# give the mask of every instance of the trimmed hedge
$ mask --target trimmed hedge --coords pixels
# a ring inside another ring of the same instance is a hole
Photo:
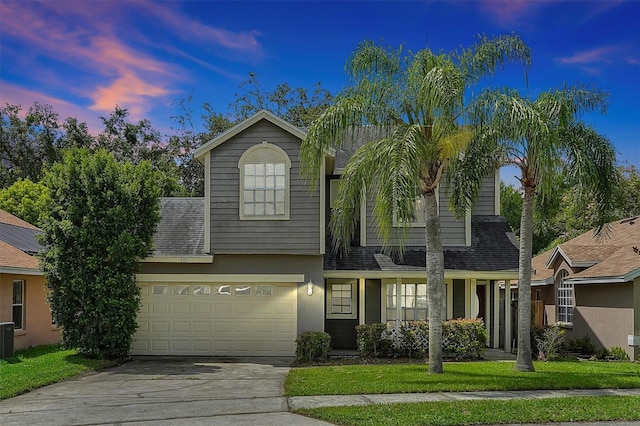
[[[393,324],[378,324],[360,325],[356,327],[357,335],[358,349],[361,355],[367,357],[406,357],[419,359],[428,356],[429,335],[429,326],[427,321],[401,322],[396,329]],[[482,359],[486,346],[487,333],[482,320],[478,319],[456,319],[443,322],[443,352],[446,358],[458,360],[475,360]]]
[[[323,362],[327,360],[331,349],[331,338],[329,334],[324,332],[308,331],[302,333],[296,340],[296,362],[301,363]]]

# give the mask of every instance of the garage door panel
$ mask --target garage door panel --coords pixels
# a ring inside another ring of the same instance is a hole
[[[214,314],[219,315],[232,314],[233,310],[233,308],[232,303],[228,302],[217,302],[215,303],[214,304]]]
[[[142,308],[138,317],[138,329],[132,349],[132,354],[185,355],[193,354],[204,355],[293,355],[296,332],[297,291],[295,284],[238,284],[226,285],[174,283],[150,284],[142,284]]]
[[[207,321],[208,322],[196,321],[193,323],[194,327],[194,332],[199,333],[211,333],[211,322]]]
[[[178,302],[172,304],[173,312],[173,313],[178,314],[189,314],[191,311],[190,307],[190,303]]]
[[[212,307],[210,303],[206,303],[198,302],[194,304],[193,309],[193,313],[196,314],[210,314],[212,310]]]
[[[178,333],[186,333],[190,332],[190,327],[191,323],[188,321],[175,321],[173,322],[172,323],[172,331]]]

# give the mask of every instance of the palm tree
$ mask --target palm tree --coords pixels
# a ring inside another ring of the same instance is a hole
[[[520,170],[519,180],[522,186],[523,198],[520,231],[518,298],[518,349],[515,369],[519,371],[534,371],[531,353],[530,329],[531,267],[533,228],[533,210],[535,197],[550,197],[555,189],[552,184],[559,173],[565,173],[565,177],[572,182],[579,182],[575,187],[575,191],[586,191],[595,194],[597,215],[599,219],[598,234],[607,221],[617,180],[614,149],[608,139],[599,135],[592,129],[578,121],[578,113],[585,111],[605,111],[606,94],[598,90],[582,86],[573,86],[542,93],[536,100],[521,97],[518,92],[510,90],[499,90],[487,91],[477,98],[474,107],[475,122],[480,123],[475,137],[458,167],[454,179],[454,189],[451,201],[458,214],[462,214],[472,204],[479,187],[480,179],[487,173],[504,164],[516,165]]]
[[[492,38],[481,37],[475,45],[457,52],[437,54],[428,49],[406,53],[401,49],[387,49],[368,41],[361,43],[349,59],[346,68],[351,78],[350,86],[339,95],[335,104],[330,107],[312,124],[302,145],[301,158],[303,171],[310,182],[316,182],[326,153],[342,147],[347,135],[359,132],[369,132],[370,141],[357,150],[344,169],[330,224],[336,250],[346,250],[355,229],[363,192],[374,201],[373,213],[378,235],[386,251],[403,250],[406,229],[394,227],[394,223],[407,223],[414,219],[416,199],[423,199],[424,209],[429,330],[429,372],[442,374],[442,328],[445,289],[443,251],[435,192],[448,164],[462,152],[473,135],[472,129],[461,124],[465,111],[465,91],[483,77],[489,75],[506,62],[520,62],[529,65],[530,51],[518,36],[510,35]]]

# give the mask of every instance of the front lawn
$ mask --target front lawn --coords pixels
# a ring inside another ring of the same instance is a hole
[[[93,370],[115,364],[113,362],[104,360],[87,359],[76,354],[75,350],[63,350],[57,345],[45,345],[17,351],[14,357],[0,361],[0,400],[12,397],[46,385],[51,384]]]
[[[443,375],[429,375],[427,364],[388,364],[331,366],[296,368],[290,371],[285,383],[286,396],[366,394],[440,392],[506,390],[560,389],[633,388],[640,388],[640,364],[629,362],[615,362],[579,361],[573,362],[535,362],[536,373],[514,372],[514,362],[483,362],[445,363]]]
[[[486,400],[400,404],[386,404],[297,410],[298,413],[330,422],[334,424],[351,426],[432,425],[450,426],[457,425],[495,424],[549,423],[570,422],[635,421],[640,420],[640,411],[636,409],[640,404],[640,397],[626,397],[604,396],[596,397],[508,400]]]

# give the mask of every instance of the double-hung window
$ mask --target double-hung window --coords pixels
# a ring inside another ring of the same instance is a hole
[[[567,325],[572,325],[573,321],[574,295],[574,288],[572,283],[566,281],[566,277],[570,274],[565,270],[561,270],[558,274],[555,281],[557,290],[557,303],[558,317],[557,322]]]
[[[289,220],[289,179],[291,163],[287,154],[279,146],[264,142],[250,148],[244,152],[239,161],[240,179],[240,220]]]
[[[19,330],[24,328],[24,315],[25,285],[23,280],[14,280],[13,283],[12,310],[12,320],[14,323],[14,329]]]
[[[355,280],[347,280],[343,281],[337,280],[335,281],[329,281],[327,285],[327,308],[326,317],[330,319],[353,319],[357,318],[356,291],[356,284]]]
[[[396,320],[405,321],[426,320],[428,315],[427,302],[427,284],[407,283],[399,284],[391,283],[386,285],[386,320],[391,321]],[[400,294],[397,293],[400,288]]]

